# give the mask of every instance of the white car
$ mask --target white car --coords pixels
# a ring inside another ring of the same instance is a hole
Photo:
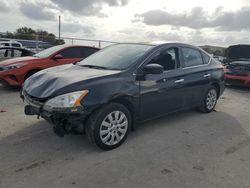
[[[3,41],[5,42],[0,42],[0,47],[17,47],[22,48],[23,47],[21,43],[16,41]]]

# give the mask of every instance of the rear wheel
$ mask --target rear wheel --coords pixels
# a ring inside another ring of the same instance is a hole
[[[90,116],[90,117],[87,123],[86,129],[86,133],[88,137],[89,140],[95,144],[100,148],[104,150],[110,150],[120,146],[126,139],[130,129],[131,125],[131,117],[130,113],[128,109],[122,105],[117,103],[111,103],[106,106],[98,110]]]
[[[206,94],[203,99],[202,102],[202,103],[199,109],[201,109],[199,110],[205,113],[209,113],[214,110],[215,107],[218,99],[218,93],[217,89],[213,86],[211,86],[206,93]]]

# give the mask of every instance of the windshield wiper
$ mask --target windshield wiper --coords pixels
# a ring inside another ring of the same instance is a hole
[[[100,66],[94,65],[79,65],[82,67],[87,67],[97,69],[106,69],[108,68]]]

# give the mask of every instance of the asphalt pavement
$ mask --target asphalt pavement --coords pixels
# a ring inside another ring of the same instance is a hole
[[[53,133],[52,126],[42,119],[38,119],[34,116],[25,116],[23,112],[23,103],[19,97],[19,90],[8,89],[0,85],[0,188],[67,188],[71,187],[92,188],[104,187],[111,188],[141,188],[154,187],[158,188],[175,187],[186,188],[204,188],[223,187],[228,188],[243,187],[250,187],[250,89],[228,87],[219,101],[215,111],[209,114],[204,114],[193,110],[177,113],[141,124],[135,131],[130,134],[126,142],[120,147],[111,151],[104,152],[90,144],[85,135],[70,135],[60,138]]]

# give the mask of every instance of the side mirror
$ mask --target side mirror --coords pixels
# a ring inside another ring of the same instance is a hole
[[[160,74],[164,72],[164,70],[163,66],[162,66],[158,64],[150,64],[146,65],[143,69],[143,71],[147,74]]]
[[[53,57],[54,60],[63,59],[63,56],[60,54],[58,54]]]

